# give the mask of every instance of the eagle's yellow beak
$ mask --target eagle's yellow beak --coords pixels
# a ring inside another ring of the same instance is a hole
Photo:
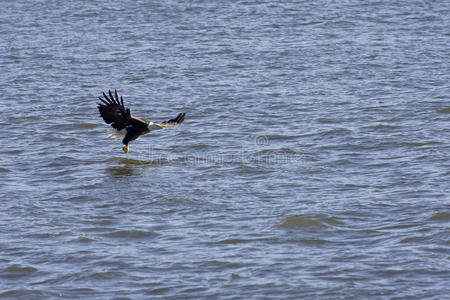
[[[122,148],[125,153],[128,153],[129,151],[129,147],[130,146],[126,145]]]
[[[164,129],[164,127],[158,124],[156,125],[158,125],[160,129]]]

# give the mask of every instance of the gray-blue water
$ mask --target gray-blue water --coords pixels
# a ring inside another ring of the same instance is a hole
[[[450,299],[450,100],[450,1],[27,1],[0,1],[0,140],[0,298],[45,299],[141,299],[166,298],[187,299]],[[149,133],[130,144],[130,154],[123,154],[121,142],[106,138],[108,128],[96,111],[97,97],[109,89],[117,89],[135,116],[160,122],[186,111],[186,120],[180,127]]]

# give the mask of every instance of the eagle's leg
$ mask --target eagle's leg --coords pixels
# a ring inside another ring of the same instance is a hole
[[[125,153],[128,153],[129,151],[129,147],[127,143],[124,147],[123,145],[123,148],[122,148]]]

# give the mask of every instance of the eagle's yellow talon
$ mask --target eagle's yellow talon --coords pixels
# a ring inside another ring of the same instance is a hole
[[[126,146],[122,146],[124,147],[122,148],[125,153],[128,153],[129,151],[129,146],[128,145],[124,145]]]

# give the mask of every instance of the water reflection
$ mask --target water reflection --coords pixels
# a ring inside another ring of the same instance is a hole
[[[143,174],[144,170],[150,166],[155,164],[153,162],[149,161],[132,159],[128,158],[122,158],[114,157],[108,160],[114,164],[107,167],[107,171],[111,176],[116,177],[138,176]]]

